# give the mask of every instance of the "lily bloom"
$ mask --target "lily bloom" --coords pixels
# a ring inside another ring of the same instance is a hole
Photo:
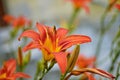
[[[94,67],[94,63],[96,59],[95,57],[91,57],[89,58],[81,54],[80,54],[76,63],[76,66],[79,68],[85,68],[90,67]]]
[[[16,80],[16,79],[21,77],[26,78],[30,78],[30,76],[21,72],[15,72],[16,68],[16,61],[13,59],[9,59],[11,60],[6,61],[3,66],[0,70],[0,80]]]
[[[79,44],[86,43],[91,41],[90,37],[83,35],[73,35],[67,36],[68,30],[63,28],[60,28],[56,30],[56,28],[55,27],[51,27],[47,26],[37,23],[36,26],[39,32],[39,33],[32,30],[27,30],[22,33],[18,39],[20,40],[23,37],[27,37],[32,38],[32,40],[28,45],[23,48],[23,51],[27,51],[31,49],[37,48],[41,50],[44,58],[44,60],[49,61],[53,59],[57,59],[56,60],[58,63],[63,73],[64,73],[67,63],[67,58],[66,60],[67,53],[65,53],[65,50],[74,45]]]
[[[96,59],[95,57],[91,57],[89,58],[81,54],[80,54],[77,60],[76,65],[78,69],[89,68],[94,68],[94,63]],[[87,72],[86,71],[82,77],[87,78],[90,80],[96,80],[93,75]]]
[[[9,15],[5,15],[4,18],[3,18],[6,23],[12,24],[13,27],[16,28],[24,27],[26,25],[31,25],[31,21],[27,19],[23,16],[20,16],[16,18],[16,17]]]
[[[116,4],[115,6],[120,12],[120,4]]]
[[[89,9],[88,4],[93,0],[68,0],[72,2],[75,8],[84,8],[87,13],[89,13]]]

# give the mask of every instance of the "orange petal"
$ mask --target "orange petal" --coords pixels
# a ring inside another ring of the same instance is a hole
[[[85,8],[86,13],[90,13],[89,7],[87,5],[83,5],[84,10]]]
[[[18,78],[22,77],[23,78],[30,78],[32,77],[26,74],[21,72],[18,72],[13,75],[13,76],[15,79]]]
[[[68,32],[68,30],[63,28],[60,28],[57,30],[57,34],[56,35],[59,40],[66,36],[66,35]]]
[[[16,60],[12,59],[8,60],[7,62],[5,62],[4,66],[7,70],[7,73],[10,75],[14,73],[16,69]]]
[[[89,58],[85,56],[82,54],[80,54],[76,63],[76,65],[80,68],[93,67],[94,67],[94,63],[96,59],[95,57],[91,57]]]
[[[86,5],[91,2],[91,0],[68,0],[72,2],[74,6],[77,8],[81,8],[81,7],[84,8],[88,14],[89,7],[87,7]],[[86,6],[86,7],[85,7]],[[87,8],[86,7],[87,7]],[[86,9],[87,9],[87,10]]]
[[[36,32],[32,30],[27,30],[23,32],[18,39],[19,40],[23,37],[27,37],[31,38],[36,41],[39,40],[40,40],[40,35]]]
[[[80,68],[84,68],[88,67],[88,63],[87,65],[88,61],[87,59],[84,55],[80,54],[77,60],[76,65]],[[89,63],[89,65],[90,65],[90,64]]]
[[[20,24],[25,26],[26,25],[30,26],[32,22],[30,22],[32,21],[28,19],[24,16],[20,16],[19,18],[20,22],[21,23],[23,24]]]
[[[62,50],[66,49],[74,45],[79,44],[86,43],[87,42],[91,42],[91,38],[87,36],[81,35],[72,35],[67,37],[59,43],[59,46],[62,46]]]
[[[23,50],[24,52],[30,50],[30,49],[39,48],[40,50],[40,44],[39,44],[35,42],[31,42],[23,48]]]
[[[26,20],[24,16],[20,16],[14,20],[13,23],[14,28],[15,27],[20,27],[18,26],[22,27],[25,26],[26,22],[27,24]]]
[[[107,72],[100,69],[99,69],[92,70],[98,74],[111,79],[113,80],[115,77],[111,74]]]
[[[45,40],[47,36],[47,32],[46,34],[47,30],[47,27],[39,23],[36,24],[36,25],[40,33],[40,36],[43,43],[44,43]]]
[[[14,20],[16,18],[10,15],[5,15],[3,18],[4,21],[8,23],[12,23]]]
[[[85,74],[88,78],[88,80],[96,80],[92,74],[86,72]]]
[[[56,38],[56,27],[48,27],[48,30],[47,28],[48,35],[51,41],[54,43]]]
[[[120,4],[116,4],[115,6],[120,12]]]
[[[55,58],[61,70],[62,74],[64,74],[66,70],[67,64],[67,54],[64,52],[59,52],[57,53],[58,52],[54,53]]]
[[[115,77],[111,74],[107,72],[100,69],[90,68],[83,68],[81,69],[72,71],[71,74],[74,75],[79,75],[85,72],[88,72],[97,74],[110,79],[113,80]]]
[[[12,26],[15,27],[19,27],[19,23],[18,19],[16,19],[12,22]]]

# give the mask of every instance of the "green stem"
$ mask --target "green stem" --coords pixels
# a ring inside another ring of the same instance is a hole
[[[105,29],[105,19],[107,15],[107,11],[105,11],[102,16],[101,19],[101,25],[100,29],[101,31]]]
[[[116,52],[111,64],[110,69],[109,67],[109,72],[112,72],[113,71],[115,62],[116,62],[120,55],[119,52],[120,54],[120,50]]]
[[[19,71],[22,72],[24,71],[24,69],[23,65],[20,65],[19,67]],[[25,80],[22,78],[18,79],[21,80]]]
[[[73,13],[71,17],[70,18],[69,22],[68,23],[68,28],[70,31],[71,32],[72,32],[74,28],[73,25],[74,22],[80,9],[79,8],[75,8]]]
[[[114,56],[113,55],[113,52],[114,44],[113,40],[111,46],[110,51],[111,49],[110,53],[110,57]]]
[[[39,74],[39,72],[37,70],[35,74],[34,80],[37,80],[37,78]]]
[[[41,76],[38,80],[42,80],[44,76],[46,73],[47,72],[43,72]]]
[[[39,70],[38,69],[34,78],[34,80],[37,80],[37,77],[39,77],[38,80],[42,80],[45,75],[51,70],[55,63],[55,60],[51,60],[51,62],[49,66],[48,67],[48,62],[45,61],[44,63],[44,67],[42,73],[41,71],[41,74]],[[39,75],[40,73],[40,77]]]
[[[113,14],[115,15],[113,15],[111,20],[106,27],[106,29],[104,30],[108,31],[112,26],[114,22],[115,22],[119,12],[118,11]]]
[[[44,65],[44,67],[41,73],[40,76],[38,76],[38,80],[42,80],[45,74],[46,74],[46,69],[48,68],[48,62],[44,60],[43,65]],[[40,73],[39,71],[38,73]],[[39,74],[38,75],[39,75]]]
[[[21,80],[25,80],[22,78],[18,79]]]
[[[95,54],[96,58],[98,58],[100,53],[101,48],[104,36],[104,32],[102,35],[102,32],[99,38],[98,44],[97,45]]]
[[[43,80],[41,79],[51,70],[55,63],[56,62],[51,62],[50,66],[47,68],[39,80]]]
[[[120,63],[119,61],[116,73],[116,77],[115,80],[119,80],[118,79],[120,75],[119,70],[120,72]]]
[[[65,73],[61,75],[60,80],[64,80],[68,72],[66,71]]]
[[[101,47],[102,45],[103,40],[105,32],[105,26],[104,22],[107,14],[107,12],[105,11],[101,18],[101,24],[100,31],[100,35],[97,45],[95,53],[96,58],[99,56]]]
[[[42,80],[45,75],[50,71],[52,67],[49,67],[49,68],[45,70],[39,79],[40,80]]]
[[[118,13],[117,11],[114,15],[113,15],[111,20],[110,21],[106,26],[105,28],[105,22],[104,24],[107,13],[107,10],[106,10],[103,15],[101,19],[101,25],[100,32],[100,36],[97,46],[95,54],[97,58],[98,57],[100,53],[100,51],[102,44],[105,33],[111,28],[113,24],[116,20]]]
[[[120,41],[119,42],[120,35],[119,37],[120,33],[119,34],[120,30],[119,29],[113,40],[111,45],[110,58],[112,59],[110,69],[109,67],[109,71],[112,72],[114,69],[114,65],[118,59],[120,55],[120,53],[119,55],[120,51],[119,47]]]
[[[60,80],[64,80],[65,76],[66,75],[61,75]]]

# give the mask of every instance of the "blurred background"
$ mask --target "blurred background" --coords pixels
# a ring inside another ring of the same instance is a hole
[[[32,20],[33,23],[32,28],[36,28],[35,26],[36,22],[39,22],[49,26],[54,26],[59,27],[63,26],[63,23],[69,19],[71,14],[72,14],[73,8],[72,4],[71,3],[66,1],[67,0],[0,0],[0,62],[1,60],[0,66],[4,60],[7,60],[10,55],[11,47],[13,50],[17,50],[17,47],[21,45],[22,41],[18,41],[17,37],[16,37],[11,46],[8,42],[10,37],[9,34],[9,33],[12,29],[12,27],[3,21],[3,17],[5,14],[9,14],[17,17],[18,16],[22,15],[26,17],[31,20]],[[108,0],[93,0],[92,3],[89,4],[90,9],[90,13],[86,13],[85,10],[82,9],[79,13],[77,19],[77,27],[73,34],[80,34],[87,35],[91,37],[92,41],[91,43],[83,44],[81,46],[81,54],[85,54],[87,56],[94,56],[95,52],[95,51],[99,37],[100,23],[101,16],[103,13],[105,9],[105,8],[108,4]],[[117,21],[113,26],[105,35],[102,45],[101,50],[98,61],[100,61],[107,58],[107,57],[110,51],[110,48],[112,40],[118,28],[120,20],[120,16],[117,17],[119,17]],[[36,62],[41,58],[41,54],[39,50],[35,49],[33,50],[32,51],[32,56],[31,60],[26,69],[25,72],[31,75],[32,76],[34,76],[36,69]],[[58,80],[60,75],[59,68],[58,70],[58,65],[55,65],[54,69],[47,74],[44,79],[45,80]],[[110,62],[108,58],[106,61],[101,64],[98,65],[98,68],[105,69],[107,69]],[[108,15],[110,16],[114,13],[112,12]],[[19,32],[18,36],[22,33],[20,32]],[[33,80],[33,78],[32,78],[28,80]]]

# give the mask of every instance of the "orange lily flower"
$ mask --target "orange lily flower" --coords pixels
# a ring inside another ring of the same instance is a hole
[[[116,4],[115,6],[120,12],[120,4]]]
[[[89,9],[88,4],[89,2],[90,4],[91,0],[68,0],[72,2],[75,8],[84,8],[87,13],[89,13]]]
[[[22,27],[26,25],[31,25],[31,21],[27,19],[23,16],[20,16],[17,18],[13,16],[9,15],[5,15],[3,19],[5,19],[3,20],[10,24],[12,24],[13,27],[16,28]]]
[[[81,54],[81,56],[80,54],[76,63],[76,66],[78,66],[78,68],[85,68],[90,67],[94,67],[94,63],[96,59],[97,58],[93,57],[88,58],[85,56]]]
[[[33,39],[28,45],[23,48],[23,51],[25,51],[36,48],[40,49],[42,52],[44,59],[47,61],[51,60],[55,58],[58,63],[60,66],[62,73],[64,73],[66,65],[67,65],[67,62],[65,50],[74,45],[78,44],[87,43],[85,42],[90,42],[91,40],[88,36],[82,35],[73,35],[67,36],[68,30],[64,29],[65,28],[60,28],[56,30],[54,26],[54,28],[39,24],[38,22],[37,25],[36,25],[39,32],[39,33],[36,32],[32,30],[27,30],[22,33],[19,38],[19,40],[23,37],[28,37]],[[62,62],[66,63],[64,64],[64,66]]]
[[[16,68],[16,61],[13,59],[11,59],[7,61],[3,64],[5,65],[0,69],[0,80],[15,80],[20,77],[26,78],[30,78],[30,76],[21,72],[15,72]]]
[[[92,57],[88,58],[85,56],[81,54],[81,56],[80,54],[76,63],[76,65],[79,69],[91,67],[92,69],[94,67],[94,63],[96,59],[94,58],[96,57]],[[88,77],[89,80],[96,80],[93,75],[87,72],[84,73],[85,77]]]

